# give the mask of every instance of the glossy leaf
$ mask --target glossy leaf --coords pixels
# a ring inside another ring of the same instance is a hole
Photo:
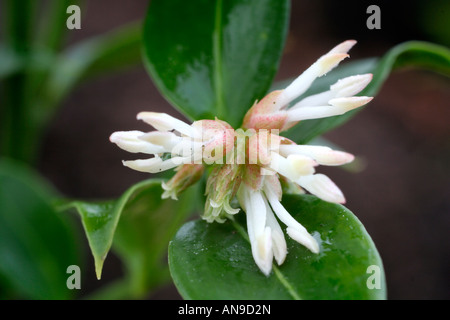
[[[27,169],[8,161],[2,160],[0,164],[0,279],[9,289],[10,294],[15,294],[18,298],[37,299],[67,299],[73,297],[75,292],[67,288],[66,281],[71,274],[67,274],[67,268],[71,265],[80,265],[80,257],[76,245],[77,238],[68,218],[57,213],[48,201],[53,195],[42,180]]]
[[[150,74],[163,95],[177,108],[192,120],[221,118],[235,127],[240,125],[245,113],[257,99],[261,99],[267,91],[276,72],[285,41],[289,16],[289,0],[175,0],[171,1],[153,0],[150,5],[144,28],[144,58]]]
[[[338,79],[357,74],[369,73],[373,73],[373,79],[366,89],[362,91],[359,95],[372,96],[376,95],[392,71],[406,67],[416,67],[431,70],[450,77],[450,49],[427,42],[412,41],[400,44],[390,50],[380,59],[373,58],[350,62],[346,62],[333,70],[327,75],[316,80],[311,87],[303,96],[306,96],[328,90],[330,85],[336,82]],[[349,112],[343,115],[326,118],[300,121],[300,123],[287,132],[287,136],[300,144],[306,143],[315,137],[320,135],[346,122],[365,107],[362,107]]]
[[[169,263],[171,274],[180,293],[185,299],[248,299],[252,300],[273,299],[383,299],[387,296],[382,262],[375,246],[362,224],[349,210],[340,205],[328,203],[310,195],[284,195],[283,204],[290,213],[308,229],[320,244],[320,252],[317,256],[286,236],[288,247],[288,254],[283,266],[274,266],[271,274],[267,277],[263,275],[254,262],[246,233],[244,213],[238,213],[239,221],[228,221],[223,224],[214,223],[210,224],[200,220],[186,223],[178,232],[169,247]],[[379,267],[379,277],[381,289],[368,289],[367,282],[373,271],[367,273],[368,267],[373,265]]]
[[[71,208],[75,208],[81,216],[82,223],[94,258],[97,277],[100,279],[104,262],[112,246],[114,251],[121,257],[126,267],[129,284],[126,289],[128,294],[137,296],[145,294],[145,290],[163,280],[165,271],[161,263],[161,259],[164,254],[170,239],[181,225],[187,216],[192,211],[195,204],[195,187],[181,196],[178,201],[161,199],[162,189],[160,180],[152,179],[137,184],[128,189],[120,198],[115,201],[99,203],[91,203],[75,201],[60,207],[61,211]]]

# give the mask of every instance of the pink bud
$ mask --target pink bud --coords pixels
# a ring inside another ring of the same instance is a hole
[[[251,107],[247,113],[244,118],[242,127],[248,129],[252,128],[257,130],[260,129],[277,129],[281,130],[284,126],[286,122],[287,116],[286,111],[281,110],[280,111],[276,105],[276,100],[282,91],[281,90],[277,91],[274,91],[265,96],[262,100],[256,103]]]

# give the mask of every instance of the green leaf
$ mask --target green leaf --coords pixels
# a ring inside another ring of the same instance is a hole
[[[320,253],[316,255],[287,236],[288,254],[285,263],[279,267],[274,265],[272,273],[267,277],[263,275],[253,260],[244,222],[244,214],[238,214],[239,221],[228,221],[223,224],[214,223],[210,224],[200,220],[187,223],[179,230],[169,247],[169,263],[171,274],[180,293],[185,299],[248,299],[252,300],[273,299],[384,299],[386,295],[386,287],[382,262],[373,242],[363,226],[353,214],[343,206],[326,202],[310,195],[284,195],[283,204],[290,213],[307,228],[320,244]],[[368,267],[373,265],[379,267],[381,289],[369,290],[366,284],[372,273],[367,273]]]
[[[145,294],[151,288],[164,282],[170,280],[167,264],[167,260],[163,259],[167,254],[167,248],[170,240],[192,212],[196,203],[195,193],[199,193],[194,186],[185,191],[177,201],[161,198],[162,189],[159,181],[134,196],[127,204],[116,231],[113,249],[122,259],[127,267],[130,278],[131,291],[138,296]]]
[[[68,289],[66,283],[68,277],[67,268],[71,265],[80,265],[80,256],[76,246],[76,237],[68,218],[60,215],[54,210],[49,201],[53,195],[42,180],[27,169],[10,161],[0,160],[0,278],[7,283],[7,287],[21,298],[34,299],[67,299],[73,297],[74,292]]]
[[[131,187],[118,200],[99,203],[90,203],[78,201],[71,202],[60,207],[61,211],[74,207],[81,216],[82,223],[94,258],[97,277],[100,279],[104,262],[111,247],[122,259],[127,269],[128,283],[125,290],[127,295],[141,296],[146,293],[149,288],[158,284],[162,280],[167,279],[167,271],[162,263],[162,258],[165,253],[170,239],[192,211],[195,204],[195,188],[186,191],[178,201],[161,199],[162,190],[161,185],[161,180],[152,179],[146,180]]]
[[[357,74],[369,73],[373,73],[373,79],[366,89],[365,89],[358,95],[365,96],[375,96],[381,88],[386,79],[388,78],[392,71],[407,67],[416,67],[431,70],[450,77],[450,51],[448,48],[427,42],[412,41],[400,44],[392,48],[380,59],[373,58],[352,62],[344,63],[325,76],[316,80],[311,87],[303,96],[307,96],[328,90],[331,85],[341,78]],[[365,107],[362,107],[349,112],[343,115],[326,118],[300,121],[300,123],[287,132],[287,136],[299,144],[303,144],[308,142],[315,137],[320,135],[346,122]]]
[[[289,1],[285,0],[175,0],[169,1],[155,0],[151,2],[144,26],[144,58],[150,74],[159,89],[168,101],[192,120],[221,118],[236,127],[240,125],[245,113],[257,99],[261,99],[269,88],[278,66],[286,37],[289,15]]]

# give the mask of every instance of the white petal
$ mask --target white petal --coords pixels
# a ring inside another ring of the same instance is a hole
[[[333,69],[343,60],[348,57],[349,57],[349,55],[345,53],[331,53],[333,54],[328,54],[324,56],[317,61],[317,69],[318,67],[317,77],[319,77],[327,73]]]
[[[140,140],[146,141],[155,145],[160,145],[163,149],[164,147],[165,152],[169,152],[176,145],[180,142],[183,138],[179,136],[172,132],[151,131],[153,132],[146,133],[139,137]]]
[[[288,227],[287,230],[288,234],[295,240],[306,247],[314,253],[318,253],[319,247],[316,241],[301,224],[292,217],[282,205],[275,195],[270,189],[265,186],[264,191],[271,206],[278,218]]]
[[[291,109],[295,108],[299,108],[309,106],[316,106],[327,105],[330,100],[334,98],[345,97],[349,97],[353,96],[361,91],[369,84],[372,79],[372,74],[364,74],[362,75],[357,75],[344,78],[339,80],[334,84],[330,86],[330,90],[317,94],[306,97],[293,106]]]
[[[263,198],[261,192],[251,190],[243,185],[241,185],[238,194],[239,201],[246,212],[247,222],[247,228],[253,256],[255,262],[263,273],[267,275],[271,272],[273,256],[272,246],[271,229],[265,226],[266,220],[266,206]]]
[[[266,204],[267,212],[266,222],[267,226],[271,228],[273,254],[278,265],[281,265],[284,261],[286,257],[287,253],[287,247],[285,239],[283,232],[270,207],[265,199]]]
[[[297,154],[304,155],[310,157],[322,165],[330,165],[328,166],[342,165],[353,161],[354,157],[352,154],[341,151],[335,151],[328,147],[323,146],[301,145],[280,145],[280,154],[286,157],[292,154]]]
[[[182,164],[189,163],[190,158],[175,157],[164,161],[158,157],[154,157],[154,158],[142,160],[143,159],[127,161],[123,161],[124,166],[126,166],[130,168],[141,172],[156,173],[171,169],[176,167]]]
[[[172,147],[170,151],[172,155],[179,155],[185,157],[192,157],[196,159],[202,159],[203,151],[201,142],[197,142],[189,138],[185,137],[183,137],[176,145]]]
[[[139,137],[139,139],[155,144],[159,145],[163,148],[163,152],[167,152],[173,155],[177,155],[185,157],[192,156],[196,159],[198,158],[201,164],[202,152],[202,148],[203,144],[188,137],[181,137],[177,135],[172,132],[163,132],[155,131],[143,135]]]
[[[356,75],[347,77],[339,80],[334,84],[330,86],[330,90],[333,92],[335,97],[348,97],[353,96],[357,94],[361,91],[369,84],[372,79],[372,74],[365,74],[361,75]]]
[[[253,218],[252,223],[254,230],[256,236],[259,236],[263,231],[265,227],[266,223],[266,208],[263,197],[261,192],[256,191],[246,188],[250,194],[250,207],[248,210]]]
[[[339,53],[346,53],[358,42],[354,40],[347,40],[343,42],[334,47],[332,50],[330,50],[328,54]]]
[[[347,52],[357,43],[353,40],[347,40],[338,45],[321,57],[297,78],[284,90],[281,92],[276,101],[276,106],[280,109],[284,107],[305,92],[316,78],[325,74],[335,67],[344,59],[348,56]]]
[[[323,200],[330,202],[337,203],[345,203],[345,199],[343,194],[341,190],[326,176],[322,174],[315,174],[308,176],[303,176],[298,179],[297,183],[311,193],[315,195]]]
[[[341,115],[349,111],[359,107],[369,102],[373,99],[372,97],[358,96],[353,97],[344,97],[331,99],[328,103],[332,106],[307,106],[297,107],[295,106],[287,111],[288,113],[288,122],[294,122],[310,119],[315,119],[339,115]]]
[[[316,254],[320,252],[319,246],[316,240],[303,228],[301,228],[289,227],[291,226],[287,227],[286,231],[291,238],[299,243],[303,245],[307,248],[312,252]]]
[[[294,100],[306,91],[311,85],[316,78],[326,73],[339,64],[339,62],[346,58],[349,55],[337,53],[323,56],[312,65],[298,77],[287,87],[281,92],[276,101],[276,106],[280,109],[284,107]]]
[[[323,118],[338,115],[344,114],[347,110],[342,108],[338,108],[330,106],[305,106],[307,107],[298,108],[294,107],[288,111],[288,122],[297,122],[303,120]]]
[[[271,152],[271,159],[270,168],[276,171],[280,174],[293,181],[296,181],[300,176],[305,175],[309,175],[313,174],[315,170],[314,167],[317,164],[312,158],[301,155],[293,154],[295,155],[290,155],[286,158],[282,156],[276,152]]]
[[[312,66],[305,71],[298,77],[287,87],[282,91],[276,100],[276,108],[280,109],[286,106],[306,91],[317,77],[319,73],[318,72],[317,67],[314,63]]]
[[[149,112],[140,112],[137,116],[137,120],[142,120],[147,123],[151,125],[155,128],[160,131],[168,131],[175,130],[181,133],[191,137],[196,137],[201,136],[197,130],[190,125],[165,113]]]
[[[140,140],[140,136],[144,135],[144,133],[140,131],[122,131],[120,132],[114,132],[110,137],[110,141],[116,144],[122,149],[129,152],[136,153],[141,153],[154,154],[163,152],[163,147],[144,141]]]
[[[273,254],[272,243],[271,229],[268,227],[266,227],[261,235],[259,235],[254,243],[251,243],[253,257],[260,270],[267,276],[269,275],[272,269]]]
[[[162,159],[158,157],[157,157],[152,158],[143,160],[142,159],[138,160],[127,161],[123,161],[123,165],[135,170],[142,172],[152,172],[153,169],[160,166],[162,162]]]
[[[321,93],[309,96],[301,100],[289,109],[290,110],[296,109],[299,108],[316,106],[327,105],[329,100],[333,99],[334,97],[334,93],[330,90]]]
[[[374,97],[360,96],[356,96],[352,97],[346,97],[336,98],[329,101],[329,103],[333,106],[341,109],[345,111],[342,113],[344,113],[364,105],[371,101]]]
[[[256,236],[262,233],[265,227],[266,221],[266,208],[263,196],[260,191],[255,191],[244,185],[246,184],[241,184],[237,194],[237,197],[240,205],[246,213],[247,217],[247,224],[250,241],[254,240]]]

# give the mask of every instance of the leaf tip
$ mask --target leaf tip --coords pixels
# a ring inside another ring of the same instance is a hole
[[[106,256],[101,259],[95,259],[95,271],[97,280],[101,280],[101,276],[102,272],[103,264],[106,257]]]

